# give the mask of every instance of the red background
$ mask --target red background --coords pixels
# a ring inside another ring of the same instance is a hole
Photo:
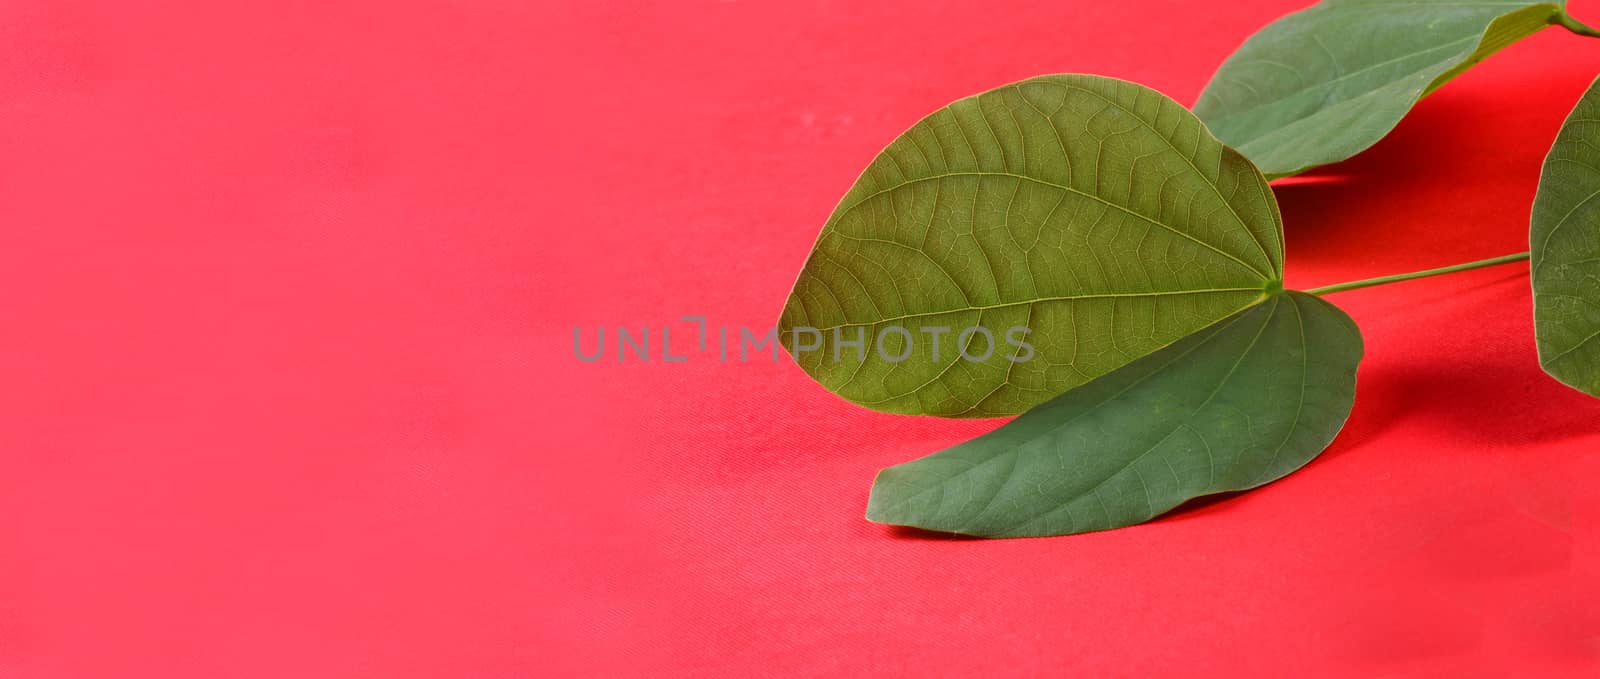
[[[1543,376],[1534,356],[1525,264],[1335,296],[1368,337],[1358,403],[1347,430],[1325,455],[1287,480],[1122,531],[1052,539],[972,542],[889,528],[861,518],[874,471],[977,435],[998,423],[899,417],[863,411],[832,396],[788,362],[722,363],[693,351],[684,314],[708,315],[712,325],[770,327],[825,216],[876,151],[921,116],[955,98],[1039,73],[1089,71],[1143,82],[1189,104],[1220,61],[1251,32],[1302,1],[990,2],[372,3],[54,2],[7,0],[0,18],[0,677],[505,677],[585,674],[1190,675],[1583,675],[1600,665],[1600,404]],[[1508,49],[1432,97],[1372,152],[1281,188],[1292,287],[1302,288],[1522,251],[1541,160],[1562,119],[1600,68],[1600,42],[1552,29]],[[685,364],[577,361],[572,331],[671,324]],[[1580,0],[1573,14],[1600,22],[1600,1]]]

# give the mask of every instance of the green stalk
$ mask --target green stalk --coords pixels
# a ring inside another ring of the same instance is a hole
[[[1554,19],[1554,23],[1563,27],[1576,34],[1591,37],[1600,37],[1600,32],[1578,21],[1569,15],[1563,7],[1558,13]]]
[[[1530,259],[1530,252],[1521,253],[1461,264],[1409,273],[1386,276],[1349,282],[1313,289],[1306,292],[1318,296],[1358,289],[1459,272]]]

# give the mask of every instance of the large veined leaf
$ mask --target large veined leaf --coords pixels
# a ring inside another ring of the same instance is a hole
[[[828,219],[786,304],[779,323],[783,343],[807,372],[829,389],[858,404],[889,412],[951,416],[1013,415],[1189,335],[1257,302],[1281,287],[1283,260],[1280,214],[1265,179],[1248,161],[1216,140],[1188,110],[1154,90],[1123,81],[1084,75],[1056,75],[1029,79],[953,103],[917,123],[876,156]]]
[[[1591,395],[1600,396],[1600,79],[1585,93],[1561,129],[1544,165],[1531,218],[1531,280],[1534,292],[1535,323],[1540,361],[1547,372],[1561,381]]]
[[[1254,34],[1220,67],[1193,109],[1220,139],[1244,153],[1269,177],[1287,176],[1315,166],[1344,160],[1366,149],[1388,134],[1422,97],[1496,51],[1556,22],[1577,30],[1588,30],[1567,17],[1561,4],[1500,0],[1326,0],[1307,9],[1284,17]]]
[[[1198,496],[1261,486],[1301,467],[1330,445],[1353,406],[1356,371],[1364,350],[1359,330],[1343,312],[1319,298],[1302,293],[1278,293],[1261,304],[1039,406],[989,434],[920,459],[882,470],[873,486],[867,517],[877,522],[989,537],[1047,536],[1110,529],[1144,522]]]

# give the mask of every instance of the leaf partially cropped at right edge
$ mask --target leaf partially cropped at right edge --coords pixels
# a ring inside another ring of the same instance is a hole
[[[1266,301],[1039,406],[989,434],[923,458],[881,471],[872,490],[866,518],[877,522],[988,537],[1048,536],[1110,529],[1144,522],[1198,496],[1256,487],[1282,477],[1306,464],[1328,446],[1348,418],[1354,400],[1356,371],[1364,350],[1359,330],[1347,315],[1322,299],[1300,292],[1277,293]]]
[[[1535,325],[1540,361],[1546,371],[1562,382],[1591,395],[1600,397],[1600,79],[1590,86],[1564,124],[1544,164],[1531,219],[1531,278],[1534,294]]]
[[[1285,16],[1252,36],[1224,63],[1202,93],[1193,110],[1223,142],[1239,150],[1272,179],[1357,155],[1387,135],[1422,97],[1491,54],[1552,24],[1571,21],[1559,3],[1503,0],[1325,0],[1307,9]]]

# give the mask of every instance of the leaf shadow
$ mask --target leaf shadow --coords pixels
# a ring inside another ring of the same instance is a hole
[[[1397,214],[1406,214],[1405,205],[1414,203],[1418,194],[1427,194],[1430,184],[1438,181],[1440,170],[1466,162],[1462,149],[1470,145],[1474,132],[1463,120],[1471,119],[1468,111],[1450,99],[1425,101],[1386,138],[1351,159],[1312,170],[1304,174],[1274,181],[1272,187],[1284,219],[1286,247],[1296,261],[1310,263],[1359,261],[1370,241],[1385,241]]]
[[[1384,254],[1372,252],[1374,244],[1412,242],[1419,229],[1447,229],[1451,235],[1463,228],[1489,227],[1497,231],[1506,222],[1525,222],[1548,144],[1529,144],[1530,131],[1548,127],[1551,141],[1567,108],[1512,106],[1479,87],[1449,87],[1423,100],[1384,139],[1350,159],[1272,183],[1282,213],[1291,261],[1314,266],[1371,260]],[[1526,102],[1576,102],[1575,84],[1565,73],[1545,73],[1519,78],[1517,88]],[[1426,210],[1427,223],[1415,223],[1419,210]]]
[[[1372,407],[1383,407],[1388,420],[1408,419],[1420,425],[1433,427],[1470,446],[1494,447],[1557,442],[1595,434],[1600,427],[1600,400],[1592,399],[1539,372],[1535,357],[1529,356],[1523,361],[1501,353],[1470,364],[1456,361],[1433,361],[1409,364],[1372,376],[1382,397]],[[1530,380],[1529,372],[1539,373]]]
[[[1177,521],[1181,521],[1217,513],[1226,510],[1224,504],[1233,499],[1246,494],[1251,491],[1231,491],[1194,498],[1163,514],[1144,523],[1115,530],[1136,529],[1141,525],[1149,525]],[[883,533],[888,537],[895,540],[922,542],[958,542],[981,541],[990,539],[975,536],[937,531],[905,526],[882,526]]]
[[[1252,491],[1230,491],[1203,496],[1191,499],[1166,513],[1150,521],[1150,523],[1180,522],[1205,517],[1227,511],[1231,501],[1246,495]]]
[[[1340,438],[1357,443],[1403,420],[1409,426],[1432,427],[1472,446],[1500,446],[1561,441],[1600,432],[1600,402],[1564,385],[1542,371],[1531,342],[1483,349],[1471,338],[1448,339],[1436,333],[1414,335],[1413,339],[1429,351],[1403,352],[1407,360],[1395,361],[1391,355],[1367,364],[1360,374],[1356,411],[1349,432]],[[1527,303],[1526,268],[1517,268],[1467,286],[1437,290],[1400,299],[1381,299],[1368,306],[1364,315],[1395,318],[1415,317],[1418,309],[1438,303],[1458,302],[1490,309],[1508,309]]]
[[[968,535],[930,530],[906,526],[881,526],[884,531],[891,539],[904,541],[943,542],[955,541],[960,542],[985,540],[986,538]]]

